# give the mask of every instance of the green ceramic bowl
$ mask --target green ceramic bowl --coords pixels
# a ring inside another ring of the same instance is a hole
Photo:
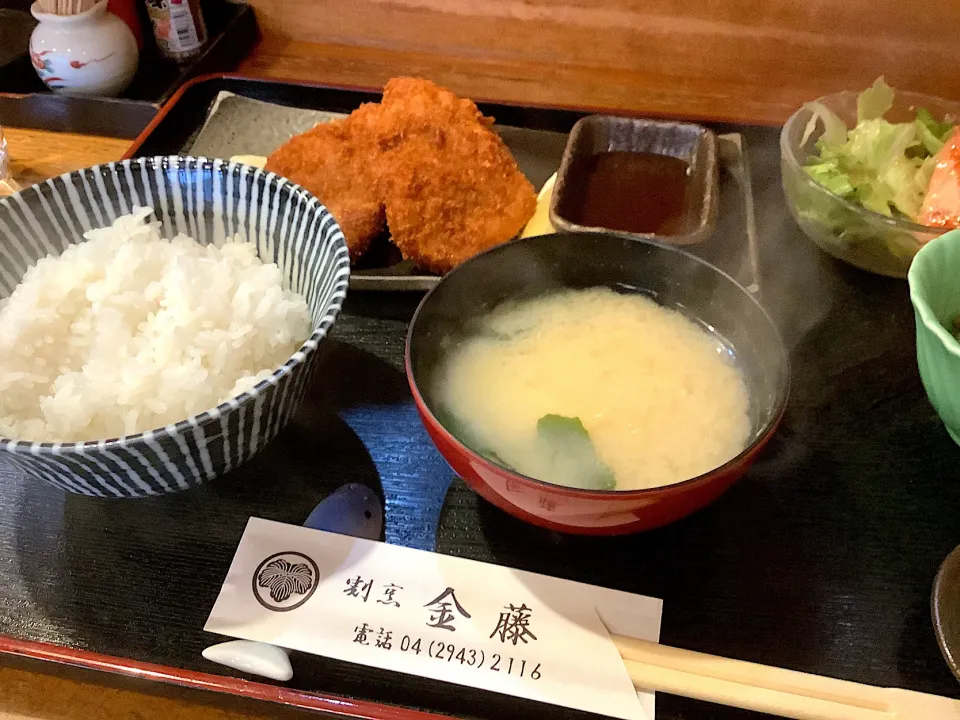
[[[951,332],[954,318],[960,315],[960,230],[953,230],[933,240],[920,249],[913,261],[908,274],[911,300],[915,311],[918,365],[923,384],[930,400],[954,441],[960,444],[960,345]]]

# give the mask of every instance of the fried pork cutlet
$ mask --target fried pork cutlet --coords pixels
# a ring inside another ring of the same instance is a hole
[[[430,81],[420,78],[400,77],[392,79],[386,84],[380,105],[383,113],[381,117],[394,126],[408,132],[442,127],[449,124],[478,122],[489,127],[493,125],[494,119],[483,116],[473,101],[462,98]]]
[[[490,129],[494,119],[484,117],[473,102],[461,98],[427,80],[397,77],[386,84],[382,103],[363,105],[346,119],[320,125],[286,143],[268,158],[267,169],[283,175],[307,188],[326,204],[341,225],[353,259],[360,257],[387,222],[394,243],[406,258],[431,271],[443,273],[475,254],[514,237],[533,214],[536,204],[535,193],[500,137]]]
[[[462,127],[449,131],[445,147],[437,148],[432,142],[416,139],[406,140],[402,150],[389,158],[384,182],[387,219],[392,239],[405,258],[413,260],[418,267],[442,274],[474,255],[511,239],[520,232],[535,210],[536,198],[532,186],[517,169],[513,159],[501,144],[477,133],[475,129]]]
[[[266,169],[281,175],[304,187],[324,203],[338,222],[344,234],[352,259],[356,260],[367,250],[371,241],[385,228],[385,215],[376,173],[377,139],[371,128],[378,106],[366,104],[345,119],[320,124],[300,135],[292,138],[267,158]]]
[[[515,237],[536,210],[535,190],[519,169],[503,140],[489,128],[494,120],[484,117],[473,103],[422,79],[400,78],[387,83],[379,117],[381,157],[380,181],[391,237],[405,258],[430,271],[443,273],[475,254]]]

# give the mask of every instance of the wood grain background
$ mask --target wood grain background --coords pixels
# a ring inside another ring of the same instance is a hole
[[[484,99],[596,107],[641,112],[781,123],[802,101],[830,91],[863,87],[882,73],[897,87],[949,96],[960,93],[956,77],[956,33],[960,26],[960,2],[879,0],[481,0],[254,0],[265,41],[244,69],[259,75],[331,82],[379,83],[400,72],[418,72]]]

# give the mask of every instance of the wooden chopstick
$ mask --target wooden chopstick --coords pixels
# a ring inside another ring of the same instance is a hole
[[[814,675],[669,647],[632,638],[615,636],[614,641],[622,657],[628,660],[784,693],[799,695],[871,710],[889,711],[889,701],[884,694],[884,689],[842,680]]]
[[[663,692],[798,720],[914,720],[921,717],[925,720],[960,720],[960,701],[942,697],[892,688],[883,688],[673,648],[637,639],[613,635],[613,640],[637,689]]]
[[[840,703],[702,676],[657,666],[625,660],[625,664],[635,686],[639,689],[654,690],[719,704],[796,720],[897,720],[895,715],[882,711],[862,708]]]

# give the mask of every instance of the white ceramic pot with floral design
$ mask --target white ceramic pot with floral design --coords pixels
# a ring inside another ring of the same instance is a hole
[[[102,0],[91,9],[76,15],[45,14],[35,2],[30,11],[39,22],[30,39],[30,54],[33,65],[39,76],[48,87],[59,93],[86,95],[115,96],[127,88],[137,68],[138,62],[138,48],[132,31],[119,17],[106,11],[107,0]]]

